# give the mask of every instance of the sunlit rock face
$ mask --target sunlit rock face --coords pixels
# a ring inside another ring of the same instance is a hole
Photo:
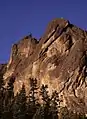
[[[73,25],[68,21],[63,19],[55,19],[48,24],[46,31],[39,41],[39,42],[34,38],[31,37],[33,36],[27,36],[21,40],[16,44],[13,45],[11,53],[10,59],[7,65],[7,69],[3,76],[6,83],[13,74],[15,77],[14,90],[15,94],[20,90],[23,83],[24,83],[26,88],[26,92],[28,93],[29,89],[29,78],[37,78],[38,82],[38,86],[41,86],[41,84],[47,84],[49,88],[49,93],[51,94],[53,90],[57,90],[60,94],[60,98],[63,100],[62,104],[63,106],[67,106],[74,111],[82,112],[83,113],[87,113],[87,33],[79,28]]]

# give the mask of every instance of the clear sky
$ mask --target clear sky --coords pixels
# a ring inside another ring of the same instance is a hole
[[[76,25],[84,29],[87,29],[87,0],[0,0],[0,63],[4,63],[8,61],[10,54],[10,52],[12,45],[13,44],[19,40],[24,36],[28,34],[29,32],[33,34],[32,35],[38,39],[43,35],[47,25],[49,21],[50,21],[55,18],[59,18],[62,17],[69,20],[71,23]]]

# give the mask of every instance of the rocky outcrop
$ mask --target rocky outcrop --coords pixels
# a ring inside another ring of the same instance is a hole
[[[63,100],[62,104],[63,106],[68,105],[66,106],[74,111],[75,111],[83,113],[87,113],[87,32],[71,24],[68,20],[60,19],[55,19],[49,23],[47,29],[45,33],[38,42],[35,38],[32,38],[32,36],[27,36],[21,40],[16,44],[13,45],[10,59],[7,65],[7,69],[3,76],[6,83],[13,74],[15,77],[14,90],[15,94],[19,91],[23,83],[25,83],[27,93],[29,90],[29,78],[37,78],[38,82],[38,86],[41,86],[41,84],[47,84],[49,88],[49,90],[50,94],[53,90],[57,90],[59,92],[60,98],[61,99]]]

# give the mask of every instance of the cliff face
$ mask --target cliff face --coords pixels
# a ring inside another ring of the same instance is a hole
[[[37,78],[38,82],[38,85],[41,86],[41,84],[48,84],[50,94],[51,93],[53,89],[58,91],[60,95],[60,99],[63,99],[63,105],[66,105],[74,110],[80,112],[86,112],[87,114],[87,33],[79,28],[69,23],[69,21],[62,19],[56,19],[51,22],[48,25],[47,29],[45,33],[41,38],[39,42],[34,38],[31,37],[33,36],[27,36],[21,40],[16,44],[13,45],[11,53],[10,59],[7,65],[7,69],[3,76],[6,83],[13,74],[15,77],[14,89],[15,95],[17,91],[19,91],[23,83],[25,83],[27,93],[29,89],[29,78]]]

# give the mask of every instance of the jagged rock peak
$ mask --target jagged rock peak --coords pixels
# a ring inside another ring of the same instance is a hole
[[[30,35],[29,36],[25,36],[24,38],[19,41],[17,42],[19,43],[14,44],[12,48],[12,54],[14,55],[15,53],[15,55],[19,54],[24,55],[25,54],[26,56],[28,52],[29,54],[29,48],[31,51],[33,47],[38,43],[38,41]],[[31,48],[31,49],[30,49],[30,48]]]
[[[70,24],[70,22],[69,21],[62,18],[58,18],[53,20],[48,24],[47,29],[48,30],[46,31],[51,32],[51,30],[52,30],[59,26],[60,27],[62,28]]]
[[[26,57],[26,58],[32,54],[34,50],[34,49],[39,42],[40,41],[36,41],[38,40],[34,38],[30,35],[29,35],[27,36],[26,36],[22,39],[12,46],[11,55],[10,60],[8,64],[10,65],[12,62],[13,61],[17,60],[18,59],[22,60],[22,59]],[[8,65],[8,67],[9,67],[9,66]]]

